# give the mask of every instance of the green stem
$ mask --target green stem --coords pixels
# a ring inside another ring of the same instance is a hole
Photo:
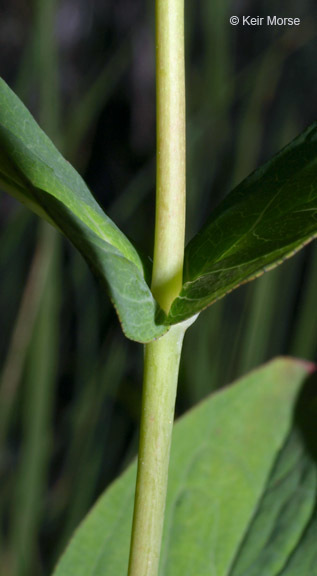
[[[168,473],[169,459],[174,413],[179,364],[183,339],[186,327],[182,325],[176,325],[164,337],[147,345],[145,351],[142,415],[138,463],[138,470],[129,569],[129,576],[156,576],[158,569],[163,525]]]
[[[153,294],[166,313],[182,287],[184,249],[186,185],[185,168],[185,83],[184,60],[184,0],[156,0],[156,69],[157,91],[157,185],[155,239],[152,287]],[[169,332],[159,340],[146,345],[145,352],[142,410],[137,481],[128,576],[156,576],[158,573],[168,476],[169,459],[179,367],[183,339],[187,326],[193,322],[189,321],[170,328]]]
[[[152,286],[152,290],[157,300],[167,313],[170,305],[181,289],[184,251],[186,185],[185,128],[185,83],[184,60],[184,0],[156,0],[156,71],[157,93],[157,175],[155,241]]]

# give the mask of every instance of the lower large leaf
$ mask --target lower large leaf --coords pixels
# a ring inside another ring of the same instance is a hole
[[[160,570],[160,576],[304,576],[317,575],[317,463],[316,445],[317,429],[317,385],[310,373],[314,371],[312,365],[289,359],[278,359],[242,379],[233,386],[215,395],[200,405],[176,424],[173,441],[168,495]],[[53,576],[126,576],[136,468],[134,464],[104,495],[80,527],[55,572]]]

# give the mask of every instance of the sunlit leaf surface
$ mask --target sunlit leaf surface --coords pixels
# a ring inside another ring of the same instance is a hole
[[[317,384],[312,365],[291,359],[279,359],[253,372],[222,392],[216,394],[193,410],[176,424],[173,439],[170,474],[160,570],[160,576],[286,576],[312,576],[315,572],[317,560],[316,536],[317,532]],[[127,570],[136,468],[134,464],[102,497],[78,530],[56,569],[54,576],[126,576]]]

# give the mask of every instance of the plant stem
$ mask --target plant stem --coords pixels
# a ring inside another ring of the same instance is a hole
[[[156,71],[157,93],[157,175],[156,208],[155,239],[152,290],[157,300],[164,310],[168,312],[170,305],[181,289],[184,251],[184,246],[186,185],[185,154],[185,83],[184,60],[184,0],[156,0]]]
[[[167,485],[169,459],[179,364],[184,333],[186,328],[182,325],[176,325],[164,337],[155,342],[148,344],[145,349],[144,382],[137,479],[135,501],[135,508],[132,535],[129,570],[129,576],[155,576],[158,572]]]
[[[168,313],[171,304],[180,291],[182,284],[184,249],[186,187],[185,163],[185,89],[184,54],[184,0],[156,0],[156,69],[157,91],[157,185],[155,239],[152,290],[161,307]],[[165,336],[145,346],[143,394],[138,469],[129,566],[129,576],[157,576],[158,572],[167,486],[170,448],[172,433],[179,365],[184,334],[192,320],[172,327]]]

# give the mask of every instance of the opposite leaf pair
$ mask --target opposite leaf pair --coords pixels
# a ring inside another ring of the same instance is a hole
[[[95,273],[106,286],[127,337],[140,342],[148,342],[162,336],[172,324],[178,323],[194,315],[241,284],[252,279],[294,253],[317,235],[317,124],[315,123],[270,161],[239,185],[217,208],[209,221],[187,246],[185,252],[184,283],[180,295],[173,303],[168,317],[160,308],[149,289],[147,264],[127,238],[107,216],[95,200],[84,182],[72,166],[64,159],[21,102],[4,81],[0,79],[0,186],[65,234],[82,254]]]

